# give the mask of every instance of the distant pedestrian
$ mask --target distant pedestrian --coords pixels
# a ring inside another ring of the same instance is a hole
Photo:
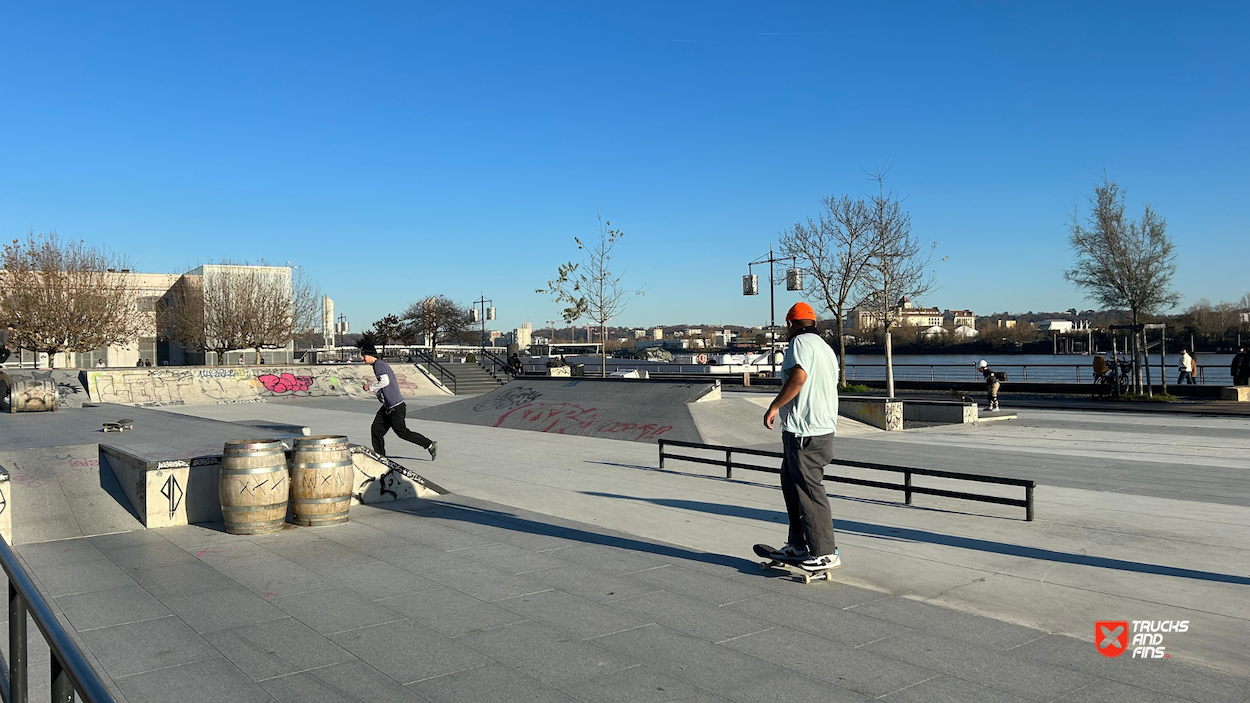
[[[783,385],[764,416],[764,426],[771,430],[776,417],[781,419],[783,454],[781,485],[789,519],[788,543],[773,553],[773,558],[783,560],[803,559],[798,565],[806,571],[822,571],[841,566],[827,493],[823,484],[824,468],[833,458],[838,408],[837,386],[839,369],[836,355],[816,330],[816,315],[810,304],[799,302],[792,307],[786,317],[790,343],[782,363]]]
[[[258,355],[257,365],[264,365],[265,361],[263,356]]]
[[[518,354],[515,352],[509,356],[509,364],[514,374],[519,375],[523,373],[523,367]]]
[[[364,385],[365,390],[375,392],[382,405],[375,416],[371,429],[371,434],[373,449],[381,456],[386,456],[384,436],[388,430],[393,429],[400,438],[423,447],[429,452],[432,461],[437,457],[437,443],[406,427],[406,404],[400,392],[394,372],[388,364],[377,356],[378,352],[373,344],[365,341],[360,348],[364,361],[372,366],[376,381]]]
[[[1186,384],[1193,385],[1195,382],[1193,376],[1193,359],[1189,354],[1188,350],[1182,350],[1182,354],[1179,363],[1179,374],[1177,384]]]
[[[1250,385],[1250,356],[1247,345],[1243,344],[1236,355],[1234,356],[1230,365],[1230,371],[1236,386],[1243,386]]]
[[[95,365],[96,368],[104,368],[106,367],[106,363],[104,359],[98,359]]]
[[[244,357],[243,353],[239,355],[239,360],[238,364],[241,366],[245,364]]]
[[[139,358],[134,366],[139,367],[143,367],[144,365],[144,360],[141,358]]]
[[[998,395],[1000,384],[998,377],[993,371],[986,360],[980,360],[976,366],[977,370],[983,374],[986,383],[987,399],[987,411],[993,412],[1000,410],[999,406]]]
[[[0,330],[0,364],[4,364],[11,355],[11,351],[8,345],[10,335],[16,329],[10,324],[5,324]]]

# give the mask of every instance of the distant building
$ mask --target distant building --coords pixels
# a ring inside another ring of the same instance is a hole
[[[977,330],[972,326],[968,325],[958,325],[953,330],[952,334],[958,339],[962,339],[964,340],[976,338],[978,334]]]
[[[522,349],[528,347],[532,344],[532,323],[527,322],[522,324],[519,328],[514,329],[512,336],[512,340]]]
[[[1044,332],[1063,333],[1082,331],[1090,329],[1090,320],[1070,320],[1054,319],[1040,322],[1038,326],[1039,330]]]
[[[901,326],[931,327],[940,326],[944,323],[945,317],[939,308],[925,308],[915,307],[909,298],[903,297],[893,311],[896,325]],[[852,317],[855,322],[855,329],[864,330],[883,326],[883,314],[877,310],[857,308]],[[952,311],[958,312],[960,321],[974,322],[975,317],[970,310]]]
[[[965,326],[975,329],[975,314],[969,310],[947,310],[944,316],[952,327]]]
[[[657,327],[652,330],[651,335],[652,340],[662,340],[664,335],[663,327]]]
[[[1004,329],[1014,329],[1016,325],[1016,321],[1009,319],[1001,319],[995,321],[997,327]]]
[[[647,335],[647,329],[636,329],[632,331],[635,339],[645,339]]]

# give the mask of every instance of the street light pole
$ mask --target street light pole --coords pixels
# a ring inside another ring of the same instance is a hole
[[[493,320],[496,316],[496,312],[493,306],[493,300],[485,298],[483,293],[479,300],[473,303],[480,306],[481,312],[481,334],[480,339],[481,347],[481,351],[485,353],[485,323],[488,318]],[[486,306],[488,302],[493,307],[487,308]]]
[[[775,256],[772,242],[767,256],[748,263],[748,270],[752,272],[754,265],[769,264],[770,315],[769,344],[769,353],[772,377],[776,378],[776,336],[775,313],[775,283],[774,264],[778,262],[789,262],[792,269],[797,270],[797,258],[792,256]],[[787,275],[788,290],[801,290],[801,283],[791,287],[792,277]],[[757,295],[757,290],[748,291],[747,286],[744,284],[744,295]],[[753,280],[753,275],[747,276]]]

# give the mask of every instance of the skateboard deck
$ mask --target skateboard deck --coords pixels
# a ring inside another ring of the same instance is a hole
[[[756,555],[769,560],[759,564],[761,569],[775,568],[793,574],[807,584],[814,580],[831,580],[831,573],[833,568],[815,571],[809,571],[801,567],[798,560],[775,559],[771,555],[774,550],[771,546],[763,544],[755,544],[752,549]]]
[[[134,419],[123,419],[116,421],[103,423],[102,432],[109,432],[114,431],[121,432],[134,429]]]

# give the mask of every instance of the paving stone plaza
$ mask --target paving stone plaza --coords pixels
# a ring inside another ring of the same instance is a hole
[[[102,499],[110,495],[104,471],[68,467],[40,475],[32,449],[6,465],[14,479],[16,551],[118,701],[870,701],[1246,701],[1250,695],[1250,492],[1245,483],[1250,436],[1246,419],[1029,410],[1013,423],[947,426],[839,438],[838,457],[1035,479],[1038,519],[1027,523],[1018,508],[923,496],[907,507],[893,493],[837,483],[829,486],[843,564],[831,582],[804,583],[759,567],[750,545],[783,542],[785,514],[775,476],[673,462],[659,469],[655,444],[428,421],[412,424],[440,443],[439,459],[390,437],[391,457],[447,490],[447,495],[354,506],[347,524],[253,536],[228,535],[220,522],[149,529]],[[293,425],[367,444],[374,402],[345,398],[133,411],[135,443],[174,441],[155,432],[166,422],[197,421],[176,441],[212,444],[224,433]],[[1165,635],[1167,659],[1101,656],[1095,645],[1095,621],[1189,620],[1188,632]],[[60,499],[72,524],[53,534],[22,504],[22,490],[52,506]],[[46,651],[31,624],[31,700],[46,698]],[[35,414],[4,423],[6,442],[36,444]],[[410,399],[433,414],[447,398]]]

